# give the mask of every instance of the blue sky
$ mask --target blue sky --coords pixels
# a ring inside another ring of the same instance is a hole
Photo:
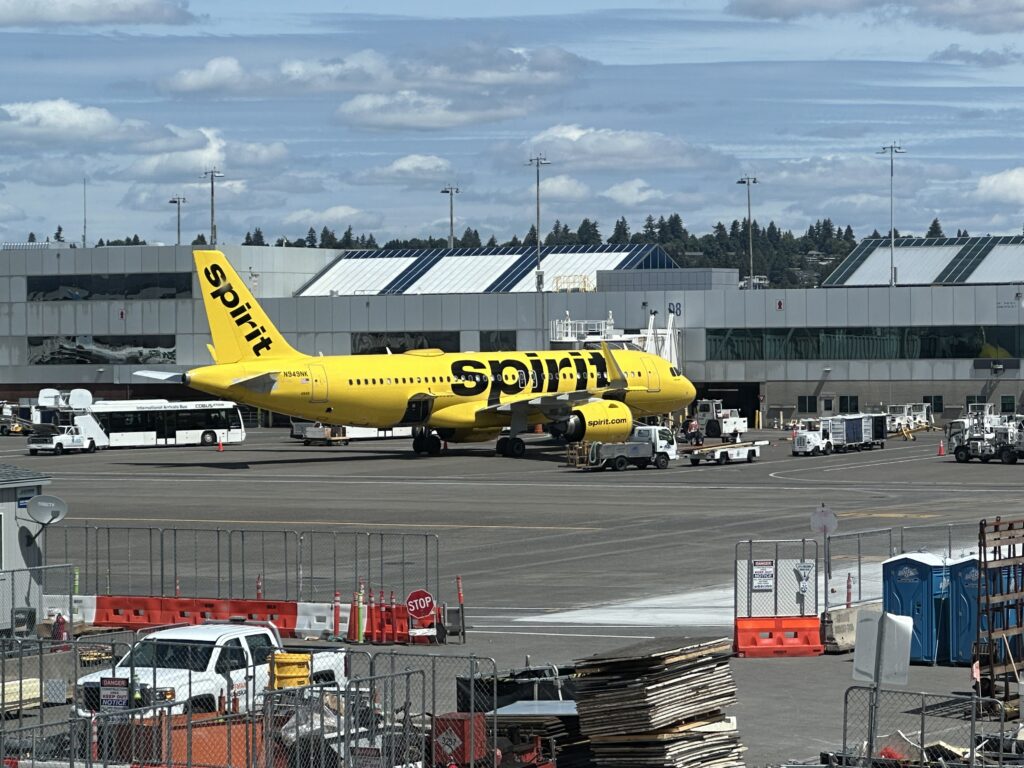
[[[745,216],[745,192],[736,179],[755,174],[754,217],[800,231],[822,216],[853,226],[858,236],[889,228],[889,161],[877,149],[895,139],[908,151],[896,159],[896,228],[920,234],[936,216],[950,233],[1020,233],[1024,219],[1024,0],[664,0],[630,8],[614,2],[376,2],[299,2],[289,5],[252,0],[0,0],[0,241],[19,241],[63,227],[69,240],[82,237],[82,177],[88,178],[88,242],[136,233],[152,242],[175,242],[174,195],[184,195],[183,238],[209,228],[209,191],[199,175],[213,164],[225,174],[216,191],[220,242],[236,242],[258,225],[268,238],[302,236],[310,226],[373,232],[378,239],[447,233],[446,183],[457,184],[456,230],[471,226],[484,237],[523,235],[534,219],[534,175],[525,162],[533,153],[544,152],[542,230],[558,218],[575,228],[583,216],[597,219],[606,237],[620,214],[636,229],[646,216],[679,212],[692,232]]]

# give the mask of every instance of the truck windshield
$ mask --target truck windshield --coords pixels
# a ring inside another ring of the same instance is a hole
[[[144,640],[136,645],[134,649],[119,663],[118,667],[152,667],[178,669],[196,671],[206,671],[214,648],[214,642],[194,641],[166,641]]]

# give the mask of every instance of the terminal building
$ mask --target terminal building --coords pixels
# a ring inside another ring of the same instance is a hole
[[[431,347],[452,351],[549,348],[556,323],[567,320],[610,325],[628,334],[646,328],[654,312],[657,328],[671,324],[679,362],[702,396],[721,398],[750,418],[758,411],[765,424],[802,415],[871,410],[888,403],[930,402],[939,419],[957,418],[971,402],[992,402],[1001,413],[1024,412],[1020,363],[1024,348],[1024,237],[969,237],[929,239],[863,240],[819,288],[741,290],[736,269],[679,269],[658,245],[542,247],[497,248],[365,251],[236,246],[221,248],[292,345],[308,354],[359,354]],[[73,248],[64,243],[2,246],[0,259],[0,399],[34,398],[42,387],[86,387],[102,398],[199,397],[189,390],[132,376],[139,368],[181,370],[210,363],[208,330],[189,245]]]

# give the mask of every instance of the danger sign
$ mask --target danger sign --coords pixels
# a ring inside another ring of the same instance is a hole
[[[421,619],[426,618],[431,615],[434,609],[434,600],[432,596],[428,591],[422,589],[418,589],[411,592],[408,596],[406,601],[409,613],[413,618]]]

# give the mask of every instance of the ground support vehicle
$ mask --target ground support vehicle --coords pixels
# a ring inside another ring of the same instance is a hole
[[[887,432],[886,416],[882,414],[846,414],[822,420],[823,428],[827,421],[833,449],[838,452],[869,450],[877,446],[884,449]]]
[[[303,444],[307,446],[316,444],[321,445],[349,445],[349,440],[347,436],[345,427],[334,425],[325,425],[317,423],[303,428]]]
[[[590,442],[574,443],[569,449],[569,463],[574,466],[593,470],[612,468],[617,471],[625,470],[632,465],[642,469],[652,465],[659,469],[667,468],[670,461],[677,459],[677,447],[675,437],[672,430],[665,427],[637,425],[627,441],[614,443]]]
[[[136,708],[159,704],[164,714],[180,714],[196,712],[252,711],[262,706],[265,690],[272,684],[270,667],[273,653],[284,651],[278,631],[271,622],[211,622],[206,624],[177,627],[154,632],[135,644],[113,669],[107,668],[79,678],[76,685],[75,711],[78,715],[87,717],[101,709],[110,696],[103,686],[111,687],[111,678],[127,681],[122,708]],[[341,651],[324,651],[311,654],[310,677],[313,682],[345,685],[345,653]]]
[[[722,400],[715,399],[713,400],[697,400],[694,405],[694,416],[697,420],[701,432],[708,437],[713,438],[734,436],[732,438],[741,438],[748,428],[747,419],[743,418],[736,409],[725,409]]]
[[[767,440],[726,444],[696,447],[691,449],[684,449],[683,454],[688,457],[691,465],[696,466],[702,462],[709,463],[725,464],[735,461],[744,461],[751,463],[759,459],[761,447],[770,444]]]
[[[75,451],[92,453],[101,447],[107,447],[106,443],[99,439],[97,435],[86,434],[86,430],[80,425],[44,428],[42,424],[33,435],[28,438],[28,451],[31,456],[41,452],[48,452],[59,455],[69,451]]]
[[[995,431],[978,431],[972,430],[960,437],[957,446],[953,451],[955,459],[958,463],[965,463],[975,458],[979,459],[982,463],[987,463],[993,459],[1000,458],[1004,445],[997,441]]]
[[[832,453],[834,448],[831,438],[831,422],[828,418],[819,421],[813,420],[807,420],[802,423],[800,428],[796,431],[793,440],[792,455],[802,455],[806,456],[823,454],[828,455]]]

